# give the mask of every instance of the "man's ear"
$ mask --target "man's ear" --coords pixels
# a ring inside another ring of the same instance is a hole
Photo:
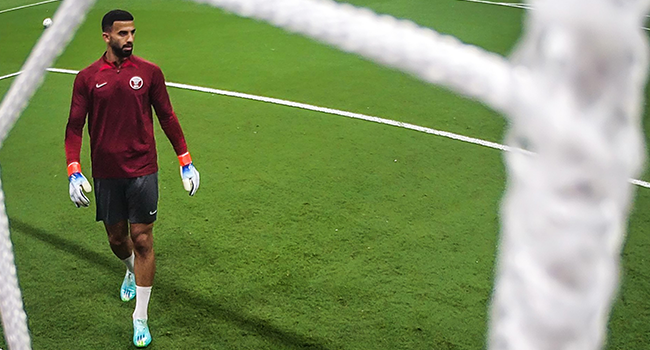
[[[103,40],[107,43],[109,43],[110,40],[109,33],[103,32],[102,34]]]

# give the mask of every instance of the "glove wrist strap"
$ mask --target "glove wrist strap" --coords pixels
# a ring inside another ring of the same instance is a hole
[[[192,160],[189,152],[187,152],[183,154],[178,156],[178,159],[181,167],[192,163]]]
[[[81,173],[81,169],[80,164],[79,162],[73,162],[69,164],[68,164],[67,168],[68,174],[68,176],[72,175],[74,173]]]

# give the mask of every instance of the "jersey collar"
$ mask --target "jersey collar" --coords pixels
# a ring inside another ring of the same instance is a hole
[[[101,65],[100,70],[101,71],[108,69],[116,69],[118,68],[115,64],[114,62],[109,62],[106,58],[106,51],[102,56],[101,60],[103,64]],[[132,67],[137,68],[137,65],[131,60],[132,56],[128,56],[122,64],[120,68],[121,69],[129,67]]]

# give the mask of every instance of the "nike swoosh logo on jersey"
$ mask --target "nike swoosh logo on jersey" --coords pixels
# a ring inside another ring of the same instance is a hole
[[[96,88],[100,88],[106,85],[108,83],[106,82],[105,82],[101,84],[96,84]]]
[[[155,211],[151,211],[150,210],[149,215],[155,215],[157,211],[158,210],[153,210]]]

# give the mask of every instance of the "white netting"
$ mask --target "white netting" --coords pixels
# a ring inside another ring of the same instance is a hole
[[[408,22],[327,0],[194,0],[211,4],[242,15],[265,20],[288,30],[306,35],[389,66],[406,71],[426,81],[442,85],[477,99],[506,114],[512,120],[507,142],[511,146],[535,152],[508,152],[507,157],[509,183],[502,210],[503,230],[492,312],[489,348],[495,350],[593,350],[602,346],[607,318],[617,283],[619,255],[632,195],[628,178],[638,175],[643,160],[644,149],[640,126],[641,101],[647,66],[647,43],[640,29],[648,0],[542,0],[530,2],[537,9],[528,20],[526,33],[513,62]],[[40,41],[0,108],[0,144],[39,84],[45,69],[69,39],[92,1],[66,0],[54,20],[55,24]],[[3,203],[0,209],[0,264],[3,324],[14,349],[29,348],[29,340],[16,277]]]
[[[46,30],[34,48],[22,69],[22,73],[13,83],[0,106],[0,147],[11,129],[33,95],[42,82],[46,70],[63,51],[71,39],[95,0],[65,0],[60,6],[53,19],[54,25]],[[10,350],[25,350],[31,348],[26,316],[23,310],[22,300],[17,278],[12,245],[10,238],[9,228],[4,199],[4,194],[0,189],[0,309],[5,337]]]
[[[647,42],[641,27],[644,18],[646,1],[541,0],[532,2],[537,10],[530,14],[525,33],[513,59],[534,85],[518,91],[510,110],[512,123],[507,139],[509,145],[529,149],[537,154],[533,157],[512,153],[506,155],[509,176],[508,187],[502,209],[502,235],[497,279],[492,309],[490,349],[590,350],[601,348],[606,334],[606,324],[618,281],[619,260],[633,189],[626,179],[639,175],[645,152],[640,118],[647,67]]]

